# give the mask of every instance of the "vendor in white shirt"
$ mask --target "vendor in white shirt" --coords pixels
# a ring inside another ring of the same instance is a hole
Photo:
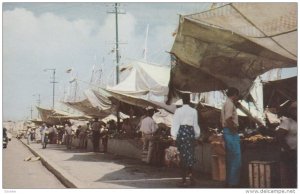
[[[196,110],[190,106],[190,95],[185,92],[182,96],[182,100],[183,106],[177,109],[176,110],[173,117],[173,121],[171,130],[171,134],[174,139],[176,139],[176,145],[180,154],[180,165],[182,173],[182,181],[179,186],[183,187],[187,186],[186,180],[186,176],[189,176],[191,185],[195,184],[194,183],[194,179],[192,175],[192,169],[195,162],[194,153],[195,143],[195,139],[199,138],[200,134],[200,128],[198,124],[198,114]]]
[[[150,163],[151,161],[153,149],[153,136],[156,131],[157,131],[158,127],[158,126],[155,122],[152,117],[154,114],[155,110],[151,107],[147,107],[146,112],[147,110],[147,116],[141,121],[141,125],[140,130],[142,132],[143,138],[143,151],[148,151],[147,159],[147,163]]]
[[[283,179],[286,181],[286,185],[281,186],[292,188],[297,188],[297,102],[288,101],[280,107],[278,115],[281,116],[280,119],[281,120],[280,124],[276,129],[276,133],[277,139],[281,147],[281,164],[283,169],[285,169],[286,173],[282,175]]]

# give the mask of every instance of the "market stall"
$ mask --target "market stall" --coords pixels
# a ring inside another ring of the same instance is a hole
[[[240,91],[241,97],[246,98],[249,94],[254,81],[258,76],[274,68],[288,68],[297,66],[297,7],[295,3],[228,3],[228,4],[204,12],[180,16],[174,44],[171,50],[171,74],[169,84],[168,103],[174,102],[180,91],[188,91],[196,93],[221,90],[231,87],[235,87]],[[261,122],[247,112],[247,108],[239,107],[247,116],[248,121],[240,132],[242,139],[242,183],[244,187],[249,187],[248,172],[248,163],[253,160],[278,161],[279,151],[276,141],[273,141],[273,137],[267,138],[268,125],[265,129]],[[285,90],[278,88],[277,93],[284,97]],[[297,91],[295,85],[291,85],[292,91]],[[286,91],[286,97],[290,96],[292,92]],[[273,96],[274,92],[266,94]],[[217,114],[215,122],[218,123]],[[278,106],[279,101],[275,103]]]
[[[170,52],[172,55],[172,65],[169,86],[169,103],[175,95],[177,90],[196,92],[202,92],[226,89],[230,86],[238,89],[243,96],[247,95],[250,88],[256,77],[271,69],[280,68],[297,67],[297,7],[295,3],[230,3],[223,6],[207,11],[190,15],[180,16],[178,28],[173,46]]]

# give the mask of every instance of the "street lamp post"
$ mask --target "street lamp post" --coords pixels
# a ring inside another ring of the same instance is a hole
[[[116,44],[115,42],[116,46],[116,84],[120,83],[119,82],[119,62],[120,58],[119,53],[119,43],[118,20],[118,14],[124,14],[126,13],[122,13],[119,9],[120,5],[120,3],[115,3],[114,6],[115,10],[107,13],[113,13],[115,14],[116,28]],[[117,128],[119,128],[120,120],[119,108],[117,108],[117,121],[118,125]]]
[[[54,68],[50,69],[44,69],[44,71],[52,71],[53,75],[52,80],[53,78],[53,80],[49,82],[53,84],[53,99],[52,108],[53,110],[55,106],[54,102],[55,104],[55,84],[59,82],[56,82],[55,79],[55,73],[56,69]]]

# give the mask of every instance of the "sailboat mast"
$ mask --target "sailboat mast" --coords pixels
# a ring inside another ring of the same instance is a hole
[[[147,44],[148,36],[149,24],[147,24],[146,34],[145,41],[144,53],[144,57],[143,57],[146,62],[147,60]]]
[[[76,101],[77,97],[77,89],[78,89],[77,76],[75,82],[74,96],[74,103]]]
[[[116,84],[120,83],[119,82],[119,46],[118,31],[118,3],[115,3],[115,11],[116,27],[116,64],[117,62],[116,67]]]

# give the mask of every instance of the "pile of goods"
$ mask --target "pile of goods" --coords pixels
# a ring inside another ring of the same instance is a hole
[[[276,139],[273,137],[268,136],[264,136],[260,134],[254,134],[256,135],[251,135],[253,136],[246,137],[242,139],[241,140],[242,145],[246,146],[244,147],[250,147],[248,148],[253,147],[253,148],[255,147],[266,146],[267,144],[271,144],[276,142]]]
[[[256,135],[251,136],[247,138],[244,138],[243,140],[250,143],[254,143],[265,142],[273,142],[274,140],[274,138],[273,137],[265,136],[264,136],[260,134],[256,134]]]

